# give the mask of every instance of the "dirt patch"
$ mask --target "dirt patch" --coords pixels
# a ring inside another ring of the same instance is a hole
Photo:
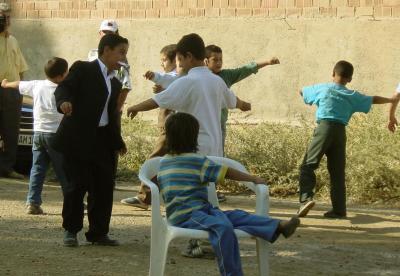
[[[45,185],[43,193],[43,208],[46,214],[41,216],[33,216],[25,214],[25,202],[27,190],[27,181],[12,181],[0,178],[0,275],[147,275],[149,266],[150,234],[151,212],[141,211],[119,204],[120,199],[131,196],[134,192],[129,184],[120,183],[114,197],[114,207],[110,233],[112,237],[118,239],[122,245],[118,247],[97,247],[85,243],[83,231],[78,235],[81,245],[77,248],[66,248],[62,246],[62,237],[61,216],[62,200],[60,188],[54,185]],[[272,275],[400,275],[400,211],[381,208],[370,208],[355,206],[349,206],[349,220],[327,220],[322,218],[322,213],[330,208],[328,204],[318,202],[316,209],[312,210],[307,218],[302,220],[302,226],[294,236],[287,240],[281,238],[272,245],[270,262]],[[214,260],[190,259],[180,256],[180,250],[186,246],[185,240],[173,241],[169,251],[166,275],[218,275],[217,266]],[[240,244],[243,268],[245,275],[257,275],[257,266],[254,240],[242,240]],[[270,214],[274,217],[286,219],[296,212],[297,203],[293,201],[272,199]],[[222,205],[223,209],[239,208],[252,211],[255,203],[251,196],[228,196],[228,201]]]

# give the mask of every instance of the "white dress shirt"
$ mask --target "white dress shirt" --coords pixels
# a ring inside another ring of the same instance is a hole
[[[111,79],[115,77],[115,70],[112,70],[109,74],[108,70],[109,71],[105,64],[99,59],[97,59],[98,62],[100,66],[101,70],[103,76],[107,86],[108,94],[106,102],[99,122],[99,127],[102,127],[108,125],[109,121],[108,110],[108,106],[111,93]]]

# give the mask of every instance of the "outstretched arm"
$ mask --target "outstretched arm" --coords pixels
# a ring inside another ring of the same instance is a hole
[[[378,96],[373,96],[373,102],[371,103],[376,104],[381,104],[394,103],[396,99],[395,98],[395,97],[390,98]]]
[[[3,79],[1,83],[1,87],[4,88],[8,88],[19,89],[19,87],[20,81],[9,82],[7,79]]]
[[[243,181],[252,182],[256,184],[265,184],[266,182],[263,178],[245,173],[242,172],[232,168],[228,168],[225,178],[228,179],[239,181]]]
[[[400,98],[400,93],[396,92],[395,92],[394,96],[393,94],[394,101],[391,103],[389,113],[389,120],[388,127],[389,131],[394,132],[398,124],[395,114]]]
[[[264,61],[258,62],[257,63],[257,69],[260,69],[266,66],[271,65],[280,64],[280,62],[278,58],[277,57],[273,57],[272,59]]]
[[[236,97],[236,108],[240,109],[242,111],[250,111],[251,109],[251,104],[240,99],[241,98]]]
[[[136,116],[138,112],[147,111],[155,109],[159,107],[157,103],[152,99],[148,99],[148,100],[142,102],[136,105],[134,105],[128,108],[127,111],[127,116],[131,118],[132,119]]]

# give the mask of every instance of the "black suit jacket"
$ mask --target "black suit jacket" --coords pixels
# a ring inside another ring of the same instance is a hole
[[[99,123],[107,98],[108,92],[106,83],[102,74],[100,66],[97,60],[90,62],[77,61],[71,66],[69,74],[64,81],[59,84],[55,92],[56,103],[59,112],[62,113],[60,107],[63,102],[71,102],[72,106],[72,114],[69,116],[64,116],[57,131],[54,146],[56,150],[66,154],[78,155],[83,158],[93,156],[94,146]],[[115,77],[111,81],[111,93],[108,107],[109,123],[107,127],[107,133],[110,144],[104,146],[114,150],[120,150],[125,146],[117,124],[119,113],[116,109],[117,107],[117,100],[121,90],[121,84]]]

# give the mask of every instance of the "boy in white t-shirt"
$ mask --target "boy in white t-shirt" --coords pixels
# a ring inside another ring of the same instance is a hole
[[[44,69],[47,79],[45,80],[22,81],[8,82],[5,78],[0,85],[4,88],[11,88],[18,89],[21,94],[31,96],[33,100],[34,130],[33,146],[32,147],[33,159],[31,171],[30,175],[29,190],[27,197],[27,213],[35,215],[44,214],[41,207],[42,201],[41,195],[44,181],[49,164],[51,162],[64,194],[68,188],[68,183],[63,166],[63,158],[61,154],[53,149],[52,144],[59,125],[63,117],[57,110],[54,94],[54,92],[60,82],[64,80],[68,72],[68,62],[62,58],[54,57],[47,62]]]
[[[394,132],[398,124],[397,120],[395,115],[398,104],[400,100],[400,83],[399,83],[393,96],[393,97],[395,100],[396,101],[390,104],[389,119],[388,127],[389,131]]]

